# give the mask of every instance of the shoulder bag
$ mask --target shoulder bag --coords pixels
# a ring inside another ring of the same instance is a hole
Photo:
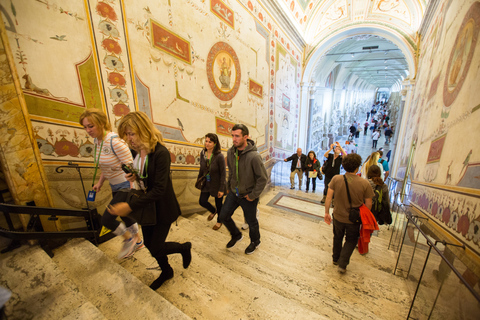
[[[210,165],[209,161],[206,161],[206,171],[203,175],[198,178],[195,184],[195,187],[200,190],[202,190],[204,187],[206,183],[206,177],[209,173],[210,169]]]
[[[154,201],[149,203],[136,210],[132,210],[132,212],[128,214],[128,217],[132,218],[139,224],[143,226],[147,226],[156,225],[156,206]],[[121,202],[126,202],[130,204],[134,199],[140,197],[147,192],[143,190],[129,189],[120,189],[115,195],[110,204],[113,204]]]
[[[349,212],[349,219],[352,223],[357,224],[361,224],[362,222],[361,220],[359,207],[352,207],[351,198],[349,191],[347,180],[345,175],[344,174],[344,179],[346,187],[347,193],[348,198],[350,207]]]

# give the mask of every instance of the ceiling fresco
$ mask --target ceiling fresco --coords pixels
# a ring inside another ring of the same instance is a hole
[[[384,16],[385,20],[391,21],[394,25],[398,20],[402,21],[411,26],[414,21],[412,21],[411,12],[418,8],[423,12],[429,0],[277,0],[283,2],[284,11],[287,12],[290,18],[301,30],[306,31],[313,25],[317,25],[325,14],[329,14],[332,18],[345,16],[350,11],[354,8],[354,16],[363,15],[365,18],[372,17],[380,18]]]

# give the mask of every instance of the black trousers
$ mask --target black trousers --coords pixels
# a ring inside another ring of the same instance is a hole
[[[360,224],[349,224],[340,222],[333,218],[333,232],[334,236],[333,245],[333,256],[332,254],[333,261],[337,262],[340,267],[345,269],[349,263],[350,258],[358,242],[360,235]],[[345,242],[343,245],[343,239],[345,236]]]
[[[181,243],[173,242],[166,242],[167,237],[171,226],[171,224],[167,224],[159,222],[155,225],[151,226],[142,227],[142,231],[144,239],[144,244],[149,250],[152,255],[158,262],[161,269],[163,270],[171,268],[168,262],[168,255],[175,253],[181,253],[183,248]]]
[[[210,212],[213,213],[217,212],[217,222],[220,223],[220,219],[219,218],[220,214],[223,204],[223,195],[221,198],[215,197],[214,196],[215,202],[215,207],[212,206],[208,201],[209,197],[211,196],[209,192],[201,192],[199,200],[199,204]]]

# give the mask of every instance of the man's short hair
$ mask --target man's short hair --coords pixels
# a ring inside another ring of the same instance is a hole
[[[376,151],[379,153],[380,157],[380,159],[383,155],[383,151],[381,150]]]
[[[343,156],[342,159],[342,165],[345,170],[350,173],[352,173],[358,168],[359,168],[362,163],[362,159],[360,155],[356,154],[348,154],[347,156]]]
[[[245,125],[241,124],[235,124],[232,129],[232,131],[239,130],[243,131],[242,132],[242,136],[247,136],[249,135],[249,131],[247,127]]]

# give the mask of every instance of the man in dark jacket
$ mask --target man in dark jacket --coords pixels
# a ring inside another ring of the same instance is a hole
[[[298,147],[297,152],[297,153],[283,160],[286,162],[291,161],[292,161],[291,168],[291,172],[290,176],[291,188],[289,189],[295,189],[294,184],[295,186],[295,174],[297,174],[299,181],[299,190],[301,190],[303,175],[304,171],[306,170],[305,163],[306,159],[307,159],[306,155],[302,153],[302,149]]]
[[[220,221],[222,221],[231,234],[231,240],[227,243],[226,247],[231,248],[244,237],[233,220],[232,215],[240,205],[243,209],[245,220],[249,226],[249,234],[251,242],[245,250],[245,254],[252,254],[260,244],[260,239],[259,226],[257,218],[257,207],[260,195],[267,183],[267,173],[260,155],[257,151],[255,144],[252,140],[248,139],[249,132],[247,127],[241,124],[235,124],[232,129],[232,134],[233,146],[227,151],[227,163],[229,171],[227,182],[227,190],[229,191],[222,208],[220,215]]]

